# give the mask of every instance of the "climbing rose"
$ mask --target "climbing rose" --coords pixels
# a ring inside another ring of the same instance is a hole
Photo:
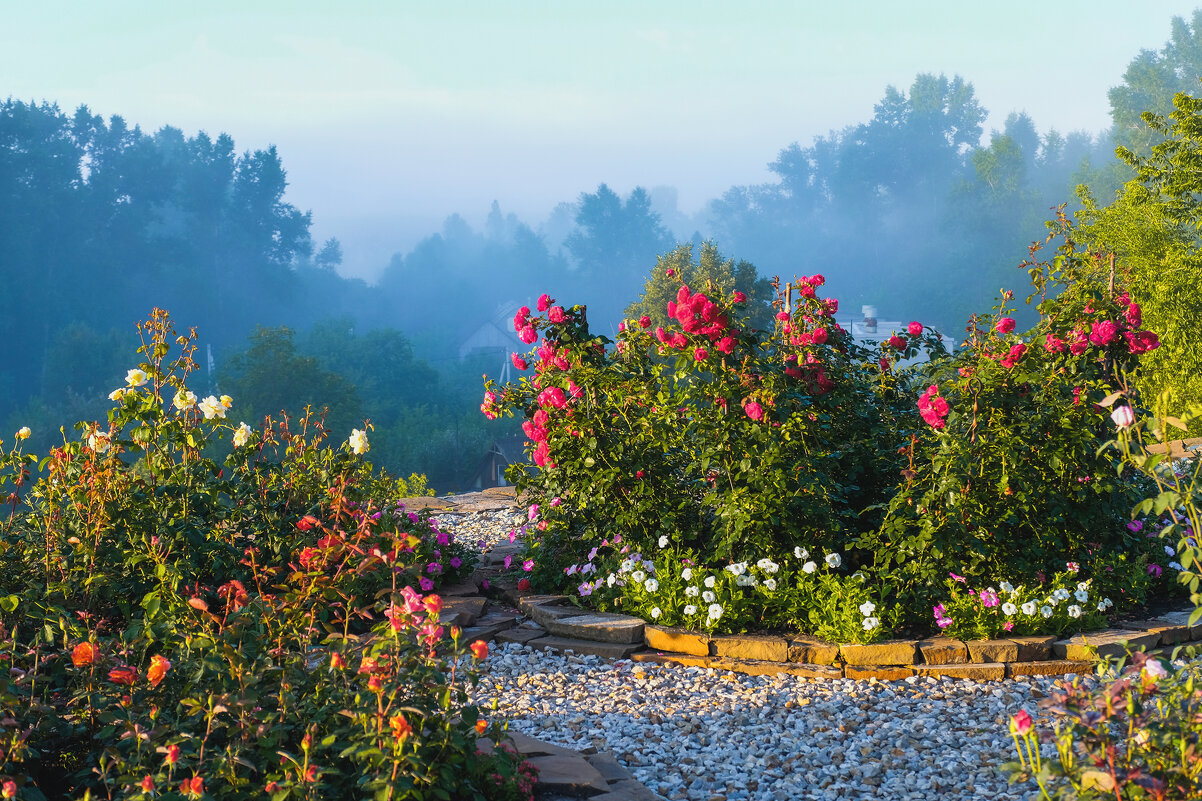
[[[199,408],[207,421],[216,418],[224,419],[226,415],[226,407],[214,396],[208,396],[199,403]]]
[[[1123,405],[1115,408],[1110,415],[1112,420],[1118,428],[1123,429],[1130,427],[1135,421],[1135,417],[1132,408],[1128,405]]]
[[[1104,320],[1092,324],[1091,331],[1089,335],[1090,342],[1100,347],[1108,345],[1119,338],[1119,331],[1116,323],[1109,320]]]
[[[233,438],[233,444],[235,448],[244,446],[249,440],[253,430],[245,422],[241,422],[239,426],[235,431]]]
[[[538,336],[536,330],[531,326],[527,325],[519,330],[519,339],[526,344],[532,344],[537,340]]]
[[[552,302],[548,294],[544,293],[538,298],[537,305],[538,312],[545,312],[550,306]]]
[[[899,336],[895,335],[890,337],[887,343],[889,346],[897,350],[904,350],[907,344],[906,340]]]
[[[911,337],[919,337],[923,332],[923,325],[917,321],[913,321],[908,326],[908,332]]]
[[[363,455],[371,449],[365,431],[357,429],[352,429],[352,434],[348,440],[351,450],[357,455]]]
[[[554,306],[549,309],[548,318],[551,323],[558,324],[565,322],[566,316],[562,307]]]
[[[744,405],[744,410],[748,417],[754,421],[759,421],[763,419],[764,413],[760,404],[754,401],[750,401]]]
[[[522,371],[526,370],[528,367],[528,363],[516,353],[511,353],[511,360],[515,368]]]
[[[129,387],[140,387],[147,383],[148,377],[146,373],[140,369],[136,368],[127,371],[126,382]]]
[[[1012,332],[1015,328],[1015,320],[1008,317],[1003,317],[997,321],[994,329],[1000,333],[1005,334]]]
[[[481,660],[485,659],[488,655],[488,646],[486,642],[482,640],[477,640],[471,644],[470,649],[474,657]]]

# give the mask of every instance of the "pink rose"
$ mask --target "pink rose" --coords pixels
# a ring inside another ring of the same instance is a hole
[[[698,347],[694,351],[694,357],[695,361],[699,362],[703,361],[707,358],[708,354],[705,348]]]
[[[922,324],[916,321],[912,321],[908,326],[908,332],[911,337],[917,337],[921,335],[924,329]]]
[[[544,293],[538,298],[537,305],[538,312],[546,312],[552,301],[548,295]]]
[[[1089,336],[1089,340],[1092,344],[1102,347],[1108,345],[1118,339],[1119,335],[1118,325],[1114,322],[1109,320],[1103,320],[1093,324]]]
[[[907,344],[906,340],[899,336],[895,335],[890,337],[887,343],[891,348],[901,351],[905,349]]]
[[[511,361],[516,369],[523,371],[527,369],[528,365],[526,361],[516,353],[511,353]]]
[[[532,344],[537,341],[538,337],[537,331],[531,326],[527,325],[519,331],[519,339],[526,344]]]
[[[996,322],[995,330],[1003,334],[1008,334],[1014,330],[1016,324],[1014,319],[1007,317],[1003,317]]]
[[[763,419],[764,415],[763,409],[760,404],[754,401],[744,404],[744,410],[748,417],[754,421],[760,421]]]
[[[640,327],[645,329],[650,327],[652,321],[649,316],[644,315],[640,318],[638,322]]]
[[[561,324],[566,321],[566,316],[562,307],[556,306],[552,306],[548,313],[548,318],[551,323],[556,324]]]

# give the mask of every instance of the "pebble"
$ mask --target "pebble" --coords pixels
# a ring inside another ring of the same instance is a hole
[[[1024,801],[1039,794],[1033,782],[1010,785],[997,766],[1016,757],[1006,723],[1021,708],[1036,716],[1038,699],[1048,694],[1055,680],[1048,678],[979,682],[916,676],[897,682],[813,679],[785,675],[751,676],[698,667],[666,666],[539,650],[524,645],[493,643],[470,700],[486,709],[495,706],[512,729],[567,748],[609,751],[651,790],[672,801],[749,801],[785,799],[921,800],[943,798]],[[526,523],[524,514],[508,511],[439,515],[439,526],[486,551]]]

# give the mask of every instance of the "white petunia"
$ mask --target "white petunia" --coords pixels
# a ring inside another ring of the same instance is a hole
[[[841,564],[841,556],[837,553],[832,553],[825,556],[825,561],[829,568],[833,569],[838,568]]]
[[[1105,612],[1107,608],[1105,601],[1097,603],[1097,610],[1100,612]]]
[[[1088,602],[1089,598],[1089,594],[1088,591],[1078,589],[1074,594],[1075,599],[1082,603]]]
[[[658,540],[658,547],[662,549],[668,546],[669,538],[665,535],[661,535]]]
[[[704,580],[705,587],[712,589],[715,585],[716,581],[715,577],[711,576],[707,576]]]
[[[866,617],[862,623],[863,629],[867,632],[879,627],[879,620],[875,617]]]
[[[715,593],[709,590],[707,590],[702,593],[702,600],[706,603],[712,603],[716,601],[716,597]]]
[[[736,577],[735,582],[737,586],[756,586],[757,582],[754,576],[748,575],[740,575]]]
[[[723,607],[715,603],[709,606],[707,611],[708,613],[708,618],[712,620],[716,620],[720,618],[723,613]]]
[[[1014,587],[1010,583],[1006,581],[1002,581],[999,585],[1002,591],[1009,594],[1013,594],[1015,591]]]
[[[700,593],[699,588],[693,585],[689,585],[691,586],[686,587],[685,592],[686,597],[697,597]]]
[[[644,583],[644,587],[647,592],[656,592],[659,588],[659,584],[657,580],[653,578],[648,578]]]
[[[697,614],[697,606],[690,604],[684,607],[683,611],[686,616],[691,616]]]
[[[1006,602],[1001,606],[1003,613],[1007,616],[1012,616],[1017,613],[1018,609],[1014,604],[1010,602]]]
[[[1052,592],[1052,596],[1058,601],[1068,600],[1070,593],[1066,588],[1058,588]]]
[[[794,555],[797,559],[802,560],[808,560],[809,556],[808,551],[800,546],[794,547]]]
[[[870,601],[866,601],[858,607],[862,616],[869,617],[876,610],[876,605]]]
[[[745,573],[747,566],[746,561],[741,563],[733,563],[727,566],[725,570],[735,576],[740,576]]]
[[[650,611],[651,617],[656,620],[662,616],[662,610],[658,607],[653,607]]]
[[[1045,618],[1050,618],[1053,613],[1052,607],[1046,605],[1040,608],[1040,614]]]
[[[1068,615],[1073,618],[1079,618],[1082,614],[1082,608],[1076,604],[1068,606],[1067,611]]]
[[[1107,608],[1109,608],[1113,606],[1113,602],[1110,598],[1105,598],[1104,597],[1103,602]]]
[[[348,444],[355,455],[362,455],[370,450],[370,445],[365,430],[352,429],[352,433],[348,440]]]
[[[627,573],[633,570],[635,563],[630,559],[625,559],[620,563],[619,570],[622,573]]]
[[[803,565],[802,569],[804,573],[810,574],[814,573],[817,568],[816,564],[812,561],[808,561]]]
[[[248,424],[241,422],[238,428],[234,431],[233,444],[236,447],[242,447],[248,442],[252,434],[252,430]]]
[[[1021,605],[1021,611],[1025,614],[1030,616],[1036,614],[1036,603],[1031,601],[1027,601]]]
[[[607,578],[606,582],[608,587],[613,587],[618,580],[616,575],[611,573]]]
[[[776,573],[779,569],[779,565],[768,558],[762,558],[756,563],[758,568],[765,572],[772,574]]]
[[[777,584],[774,578],[768,578],[764,580],[763,585],[766,588],[770,591],[775,591],[777,588]]]
[[[682,580],[688,581],[692,579],[693,572],[690,567],[687,567],[682,570],[681,574]]]
[[[1088,591],[1090,585],[1089,581],[1078,582],[1077,589],[1080,591]]]
[[[646,574],[641,570],[635,570],[631,575],[631,579],[636,582],[641,583],[647,578]]]

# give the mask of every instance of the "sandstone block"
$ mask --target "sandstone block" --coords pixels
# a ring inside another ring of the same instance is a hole
[[[1053,635],[1045,636],[1020,636],[1007,638],[1018,644],[1018,651],[1017,658],[1011,661],[1026,662],[1036,662],[1050,660],[1052,656],[1052,647],[1058,638]]]
[[[530,645],[535,648],[546,649],[561,651],[571,650],[578,654],[594,655],[610,659],[620,659],[628,657],[643,647],[642,643],[630,644],[600,642],[554,636],[547,636],[529,641]]]
[[[868,666],[911,665],[915,663],[918,657],[918,641],[908,640],[894,640],[871,644],[840,644],[840,657],[849,666]]]
[[[610,792],[610,787],[602,775],[582,757],[578,755],[550,755],[530,758],[529,762],[538,769],[537,789],[540,794],[560,793],[567,795],[586,797],[599,795]]]
[[[789,642],[788,649],[788,661],[816,665],[833,665],[839,658],[839,646],[816,638],[801,635],[793,637]]]
[[[927,665],[942,665],[967,663],[969,654],[967,647],[963,641],[945,637],[937,637],[918,642],[918,649],[921,655],[923,663]]]
[[[883,681],[892,681],[904,679],[914,675],[914,668],[910,666],[884,665],[859,665],[847,664],[844,668],[844,676],[850,679],[865,680],[874,678]]]
[[[709,636],[703,633],[695,632],[680,627],[663,627],[646,624],[644,630],[644,641],[648,648],[662,651],[688,654],[698,656],[709,656]]]
[[[788,643],[781,637],[758,635],[720,635],[712,638],[710,643],[713,656],[776,662],[788,662]]]
[[[1071,673],[1090,673],[1093,668],[1092,662],[1082,661],[1050,660],[1041,661],[1017,662],[1006,664],[1006,677],[1015,678],[1022,676],[1048,676],[1063,675]]]
[[[1005,677],[1005,665],[1000,663],[972,663],[968,664],[918,665],[914,669],[917,674],[927,676],[933,676],[958,679],[968,679],[976,681],[1000,680]]]
[[[1019,648],[1018,643],[1008,639],[994,639],[990,640],[971,640],[966,642],[971,662],[976,663],[1001,663],[1017,661]]]
[[[1120,656],[1143,647],[1151,648],[1159,644],[1160,634],[1153,633],[1116,629],[1098,631],[1078,634],[1070,638],[1058,641],[1052,646],[1056,658],[1080,661],[1092,661],[1094,653],[1100,656]]]

